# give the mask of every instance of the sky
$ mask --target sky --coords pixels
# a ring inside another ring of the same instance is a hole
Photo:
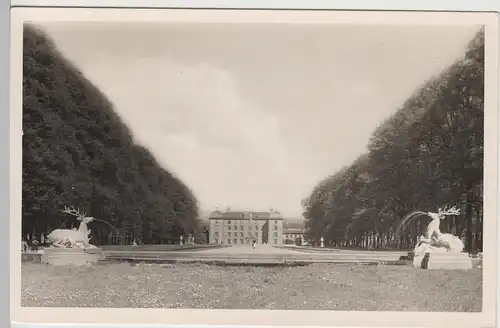
[[[112,23],[53,23],[43,25],[62,53],[80,69],[111,101],[134,135],[135,141],[149,148],[161,165],[182,179],[198,198],[202,211],[213,211],[216,207],[262,211],[275,207],[287,217],[298,218],[302,216],[301,200],[308,196],[317,183],[353,161],[365,151],[372,131],[385,119],[394,113],[419,86],[463,56],[466,45],[478,29],[472,26],[413,26],[313,25],[309,26],[248,24]]]

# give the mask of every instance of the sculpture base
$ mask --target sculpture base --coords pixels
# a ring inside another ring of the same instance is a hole
[[[448,252],[444,253],[438,252],[433,252],[429,253],[425,253],[425,255],[414,256],[409,254],[409,258],[413,258],[413,266],[424,269],[452,270],[464,270],[471,269],[473,265],[468,253],[452,253]]]
[[[95,263],[104,258],[102,250],[98,248],[85,250],[77,248],[46,248],[43,253],[41,257],[41,262],[44,263],[56,266],[63,266],[70,265],[81,266]]]

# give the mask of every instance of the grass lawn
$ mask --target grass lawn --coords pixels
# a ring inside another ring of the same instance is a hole
[[[126,263],[102,264],[91,267],[57,267],[33,263],[22,263],[22,306],[70,307],[124,307],[157,308],[268,309],[305,309],[396,311],[450,311],[473,312],[481,311],[482,297],[482,270],[477,268],[467,271],[444,271],[424,270],[406,266],[377,266],[316,264],[300,267],[225,267],[200,264],[131,265]]]

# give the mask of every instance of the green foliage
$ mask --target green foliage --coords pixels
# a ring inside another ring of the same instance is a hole
[[[465,231],[466,248],[470,251],[482,248],[482,196],[484,141],[484,30],[480,30],[470,43],[463,58],[455,63],[440,75],[428,81],[396,111],[394,115],[384,122],[373,132],[367,152],[351,165],[323,181],[303,203],[308,235],[317,239],[320,235],[342,246],[387,247],[395,246],[412,247],[423,226],[416,222],[400,241],[400,245],[395,245],[393,232],[403,216],[413,210],[432,211],[445,204],[456,204],[462,207],[462,215],[455,219],[451,218],[443,224],[442,230],[462,236]]]
[[[148,149],[134,143],[131,133],[114,110],[109,100],[68,61],[62,56],[44,33],[28,25],[24,28],[23,69],[23,186],[22,190],[23,204],[23,233],[49,231],[66,223],[67,228],[77,220],[61,213],[61,209],[66,205],[79,206],[81,210],[96,218],[104,220],[116,226],[119,232],[144,241],[165,241],[169,239],[178,239],[180,233],[188,233],[195,230],[198,224],[198,204],[190,190],[179,180],[160,166]],[[117,233],[105,225],[91,227],[94,241],[104,241],[110,232]]]

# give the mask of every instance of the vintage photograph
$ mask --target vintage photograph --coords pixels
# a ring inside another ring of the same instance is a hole
[[[262,22],[102,21],[51,21],[47,19],[22,22],[22,140],[22,220],[20,236],[21,307],[375,311],[483,312],[483,253],[485,224],[497,218],[485,209],[485,117],[498,109],[485,107],[485,26],[480,24],[441,24],[326,23],[304,24]]]

